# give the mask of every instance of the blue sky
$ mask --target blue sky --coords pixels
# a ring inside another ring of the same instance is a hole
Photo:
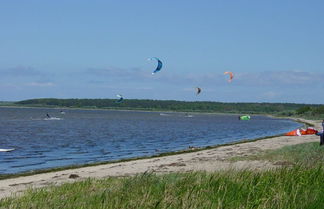
[[[61,98],[116,98],[116,94],[122,94],[125,98],[152,99],[168,99],[194,101],[246,102],[261,102],[324,103],[324,58],[324,1],[276,0],[252,0],[174,1],[168,0],[160,1],[126,0],[122,1],[42,0],[34,1],[5,0],[0,2],[0,100],[13,101],[34,98],[50,97]],[[163,69],[155,75],[150,75],[157,64],[153,61],[147,61],[151,57],[159,57],[164,63]],[[232,71],[235,75],[232,83],[228,83],[223,71]],[[195,86],[202,87],[202,92],[199,96],[195,95]]]

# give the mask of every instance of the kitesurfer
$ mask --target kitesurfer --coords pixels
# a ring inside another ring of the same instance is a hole
[[[47,118],[51,118],[49,114],[48,113],[46,114]]]

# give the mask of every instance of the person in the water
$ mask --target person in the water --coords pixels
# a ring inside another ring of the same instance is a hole
[[[46,114],[47,118],[51,118],[49,114],[48,113]]]

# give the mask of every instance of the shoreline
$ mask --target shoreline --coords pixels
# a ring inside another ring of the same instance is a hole
[[[190,150],[184,153],[175,153],[164,156],[156,156],[120,162],[114,162],[97,165],[89,165],[85,167],[75,168],[24,176],[16,177],[0,180],[0,199],[11,196],[13,194],[20,194],[29,188],[40,188],[46,186],[55,185],[82,180],[89,178],[103,178],[115,176],[119,177],[135,175],[146,172],[153,172],[159,174],[174,172],[182,172],[203,171],[212,172],[230,169],[245,169],[262,170],[275,168],[279,166],[273,163],[264,161],[249,161],[245,160],[231,163],[230,158],[243,156],[252,155],[265,150],[282,148],[284,146],[318,141],[318,136],[314,135],[306,135],[304,136],[274,136],[252,141],[244,141],[233,144],[228,144],[196,150]],[[312,125],[317,129],[321,128],[319,121],[299,119],[295,119]]]

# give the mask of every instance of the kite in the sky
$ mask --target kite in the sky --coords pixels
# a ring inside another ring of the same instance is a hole
[[[197,92],[196,93],[197,95],[201,93],[201,88],[197,87],[196,88]]]
[[[161,60],[157,59],[159,58],[153,57],[148,59],[148,60],[152,60],[155,59],[158,63],[157,67],[156,68],[152,73],[152,74],[156,74],[155,73],[160,71],[162,67],[163,64],[162,64]]]
[[[230,78],[229,78],[228,82],[231,82],[234,76],[232,72],[230,72],[226,71],[225,73],[224,71],[224,75],[229,74]]]
[[[115,100],[116,103],[120,103],[124,100],[123,99],[122,95],[117,94],[116,96],[119,98],[116,102]]]

